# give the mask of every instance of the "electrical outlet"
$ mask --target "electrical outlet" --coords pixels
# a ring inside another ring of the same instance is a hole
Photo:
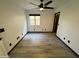
[[[23,36],[23,33],[22,34]]]
[[[43,29],[42,30],[43,32]]]
[[[70,40],[68,40],[68,43],[70,43]]]
[[[45,30],[46,32],[46,27]]]
[[[12,46],[12,43],[10,43],[9,46]]]
[[[2,40],[2,37],[0,37],[0,40]]]
[[[65,40],[67,38],[64,37],[63,39]]]
[[[17,40],[20,38],[18,35]]]
[[[34,30],[35,32],[35,29]]]
[[[0,28],[0,33],[4,32],[5,31],[4,28]]]

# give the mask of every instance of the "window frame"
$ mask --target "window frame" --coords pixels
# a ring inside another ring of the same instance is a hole
[[[39,20],[39,25],[37,24],[37,22],[36,23],[37,20],[36,17],[40,16],[40,14],[29,14],[29,19],[30,19],[30,16],[34,16],[34,25],[31,25],[31,23],[30,23],[31,26],[40,26],[40,20]],[[31,19],[30,22],[31,22]],[[40,18],[39,18],[40,19]]]

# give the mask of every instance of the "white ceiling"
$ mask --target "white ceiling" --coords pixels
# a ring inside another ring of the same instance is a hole
[[[40,4],[40,0],[12,0],[12,2],[16,3],[18,5],[22,8],[26,10],[36,8],[38,7],[31,4],[30,3],[30,2],[34,3],[38,5]],[[54,2],[49,5],[51,7],[57,8],[67,2],[69,0],[52,0]],[[47,2],[51,0],[45,0],[44,1],[45,4]]]

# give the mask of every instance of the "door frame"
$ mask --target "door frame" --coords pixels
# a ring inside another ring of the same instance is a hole
[[[54,15],[54,19],[53,28],[53,33],[56,33],[58,28],[59,23],[58,25],[60,14],[60,12],[56,12]]]

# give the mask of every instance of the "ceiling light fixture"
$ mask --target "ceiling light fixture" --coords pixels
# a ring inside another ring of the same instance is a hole
[[[40,8],[40,11],[43,11],[44,9],[45,8]]]

